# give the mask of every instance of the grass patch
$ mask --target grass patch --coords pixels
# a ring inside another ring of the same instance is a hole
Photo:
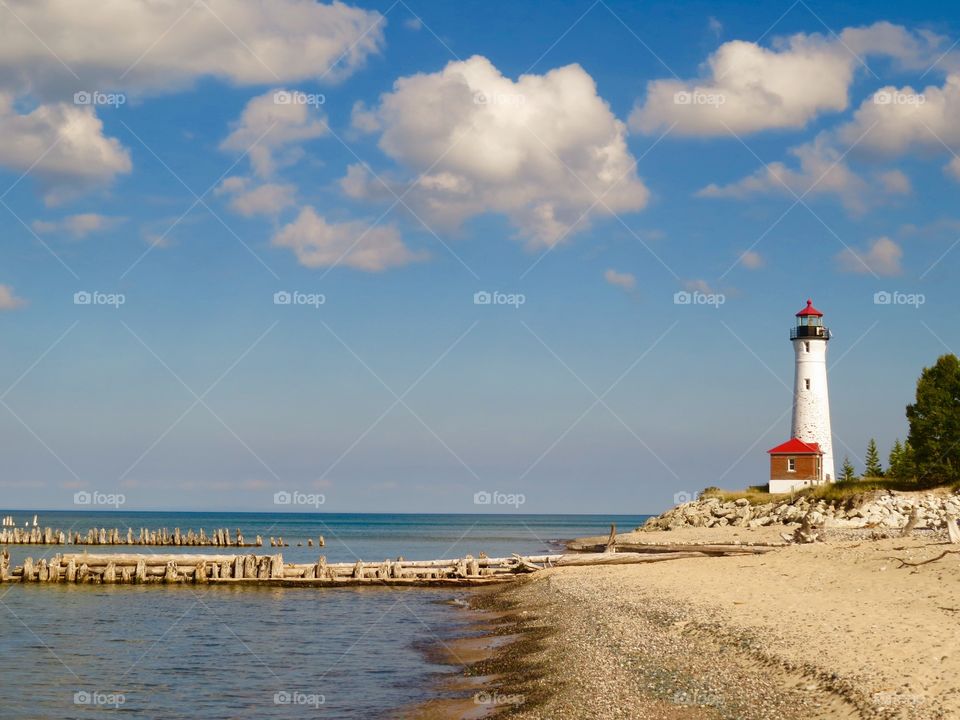
[[[759,505],[804,496],[813,501],[823,500],[828,503],[848,505],[858,504],[865,495],[880,492],[897,491],[901,492],[922,491],[944,488],[954,492],[960,492],[960,483],[946,483],[935,481],[919,482],[913,479],[873,478],[865,478],[856,480],[836,482],[796,491],[790,494],[769,494],[765,485],[751,486],[744,490],[724,490],[714,487],[707,488],[700,493],[702,498],[717,498],[724,502],[730,502],[740,499],[746,499],[752,505]]]
[[[703,490],[701,494],[701,498],[717,498],[724,502],[731,502],[740,499],[746,499],[752,505],[760,505],[769,503],[785,496],[769,494],[765,485],[760,485],[756,486],[751,486],[744,490],[724,490],[714,487],[709,487]]]

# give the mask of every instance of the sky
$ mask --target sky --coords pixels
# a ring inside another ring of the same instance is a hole
[[[174,509],[354,512],[653,513],[706,486],[735,488],[767,481],[767,450],[789,436],[793,354],[787,333],[809,297],[831,329],[829,377],[835,456],[860,468],[868,439],[875,436],[883,454],[908,431],[904,415],[921,369],[960,347],[955,294],[960,258],[960,12],[944,3],[712,2],[373,2],[132,0],[115,7],[92,0],[7,0],[0,9],[0,458],[0,505],[11,508]]]

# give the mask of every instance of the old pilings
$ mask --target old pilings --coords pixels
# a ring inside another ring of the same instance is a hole
[[[196,531],[189,528],[185,534],[180,528],[174,528],[172,532],[166,528],[155,529],[139,528],[136,535],[133,528],[128,527],[125,533],[116,528],[91,528],[85,534],[78,531],[70,533],[58,529],[34,527],[30,528],[4,527],[0,530],[0,545],[117,545],[176,546],[261,547],[264,541],[258,535],[253,543],[246,542],[240,530],[236,530],[235,536],[226,528],[215,529],[209,536],[203,527]]]

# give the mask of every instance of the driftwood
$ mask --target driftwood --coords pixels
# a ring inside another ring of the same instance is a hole
[[[555,567],[625,564],[636,564],[656,562],[685,558],[700,557],[707,557],[705,553],[695,552],[675,552],[655,554],[647,553],[613,552],[613,553],[581,554],[571,554],[558,556],[552,563]]]
[[[913,529],[915,528],[919,521],[919,507],[914,507],[906,523],[901,531],[901,536],[904,537],[909,536]]]
[[[617,542],[616,531],[616,527],[615,523],[612,523],[609,537],[606,545],[605,552],[616,552]]]
[[[823,530],[824,524],[824,520],[821,515],[818,519],[814,515],[814,511],[809,511],[803,518],[800,526],[791,534],[782,533],[781,537],[788,542],[804,544],[813,543],[818,541]]]
[[[948,537],[950,542],[956,544],[960,543],[960,528],[957,523],[957,517],[954,515],[947,515],[947,523]]]
[[[910,562],[898,557],[891,557],[890,559],[895,560],[902,564],[898,567],[917,567],[935,562],[945,557],[950,554],[960,554],[960,551],[952,550],[945,550],[939,555],[924,561],[914,562]]]

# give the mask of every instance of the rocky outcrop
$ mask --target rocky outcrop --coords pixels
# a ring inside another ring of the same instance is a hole
[[[808,513],[815,512],[823,516],[825,528],[904,528],[909,522],[912,529],[941,529],[947,526],[947,516],[960,516],[960,496],[955,494],[875,492],[867,494],[847,503],[829,503],[823,500],[811,500],[805,496],[787,497],[762,504],[752,504],[745,498],[725,502],[714,496],[679,505],[657,517],[650,518],[640,530],[669,530],[684,527],[716,527],[731,526],[752,528],[771,525],[783,525],[801,522]]]

